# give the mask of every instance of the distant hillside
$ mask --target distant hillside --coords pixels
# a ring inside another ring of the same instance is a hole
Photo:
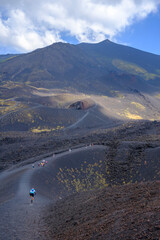
[[[52,132],[55,134],[66,134],[78,131],[89,131],[92,129],[109,128],[121,124],[125,121],[136,120],[160,120],[160,56],[144,52],[130,47],[124,46],[106,40],[96,44],[90,44],[84,43],[75,45],[64,43],[56,43],[44,48],[36,50],[28,54],[0,56],[0,95],[0,131],[27,131],[36,133],[45,132]]]
[[[21,55],[4,62],[0,63],[0,83],[2,84],[7,81],[10,80],[14,82],[21,82],[39,87],[47,87],[68,89],[89,92],[103,93],[110,90],[112,88],[123,91],[129,88],[134,88],[145,91],[155,91],[154,87],[151,88],[150,84],[153,86],[159,87],[160,75],[160,56],[148,53],[129,47],[113,43],[108,40],[106,40],[97,44],[90,44],[84,43],[76,45],[61,43],[56,43],[50,46],[40,49],[38,49],[30,53]]]
[[[4,62],[13,58],[19,55],[15,54],[7,54],[5,55],[0,55],[0,63],[3,62]]]

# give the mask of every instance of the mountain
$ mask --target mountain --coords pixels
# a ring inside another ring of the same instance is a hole
[[[160,56],[142,51],[106,40],[96,44],[83,43],[76,45],[65,43],[55,43],[50,46],[25,54],[13,56],[12,55],[0,56],[4,60],[0,64],[0,131],[27,131],[35,133],[46,132],[59,132],[64,134],[66,131],[75,132],[72,130],[81,131],[89,131],[92,129],[107,128],[115,126],[125,121],[136,120],[160,120]]]
[[[83,43],[76,45],[59,43],[25,54],[0,56],[0,171],[10,168],[2,173],[0,188],[1,192],[0,205],[2,216],[0,223],[3,229],[0,233],[1,239],[11,239],[12,234],[19,239],[31,239],[34,230],[34,236],[44,239],[157,239],[160,235],[160,212],[157,211],[159,206],[160,166],[159,156],[160,152],[160,56],[144,52],[130,47],[124,46],[106,40],[96,44],[89,44]],[[38,194],[34,207],[35,213],[32,222],[28,221],[32,210],[26,199],[30,184],[33,183]],[[42,159],[48,162],[44,167],[38,166]],[[24,219],[24,210],[26,216],[25,229],[21,223]]]
[[[0,80],[1,84],[5,81],[11,80],[13,82],[29,83],[37,87],[44,87],[61,88],[65,89],[68,85],[73,89],[81,91],[105,93],[109,87],[120,89],[124,91],[128,88],[138,88],[145,91],[155,91],[154,87],[160,80],[160,56],[141,51],[133,48],[113,43],[113,42],[106,40],[96,44],[90,44],[84,43],[76,45],[65,43],[56,43],[50,46],[40,49],[38,49],[30,53],[18,56],[0,64]]]

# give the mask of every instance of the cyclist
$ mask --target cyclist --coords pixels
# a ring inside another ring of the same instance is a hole
[[[32,188],[29,193],[31,200],[31,204],[33,202],[35,194],[36,194],[36,192],[34,188]]]

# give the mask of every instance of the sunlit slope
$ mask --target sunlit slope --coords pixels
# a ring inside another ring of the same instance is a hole
[[[99,128],[108,128],[116,126],[126,121],[139,120],[160,120],[160,102],[159,95],[151,95],[135,90],[127,92],[123,92],[116,90],[111,90],[105,93],[107,95],[90,94],[86,94],[78,92],[74,93],[67,90],[55,89],[39,88],[24,84],[18,83],[15,84],[11,83],[3,85],[3,93],[0,99],[0,131],[27,131],[35,133],[50,132],[57,134],[64,134],[65,131],[80,130],[88,131]]]
[[[112,96],[103,95],[101,96],[94,96],[92,97],[94,100],[99,106],[101,113],[109,117],[112,117],[117,119],[128,120],[160,120],[160,101],[158,97],[152,96],[148,94],[142,94],[141,92],[137,91],[133,91],[129,93],[122,93],[118,91],[113,91],[111,92]]]
[[[9,98],[0,98],[0,131],[28,131],[36,133],[47,132],[51,132],[55,133],[60,132],[66,127],[71,125],[80,119],[84,115],[83,111],[78,111],[74,109],[69,108],[70,104],[75,100],[79,100],[85,97],[82,95],[76,96],[72,94],[66,94],[61,92],[57,93],[54,91],[51,92],[49,89],[39,89],[39,90],[34,87],[30,87],[23,85],[16,84],[14,89],[13,83],[8,90],[9,94],[12,88],[14,94]],[[22,87],[21,95],[17,94],[18,96],[16,98],[17,87],[19,91]],[[7,97],[7,89],[5,88],[5,93]]]

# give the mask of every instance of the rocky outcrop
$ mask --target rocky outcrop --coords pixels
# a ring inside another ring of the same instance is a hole
[[[85,110],[90,108],[94,106],[94,104],[93,100],[89,99],[85,99],[85,100],[78,101],[73,103],[69,106],[69,108],[73,108],[77,110]]]

